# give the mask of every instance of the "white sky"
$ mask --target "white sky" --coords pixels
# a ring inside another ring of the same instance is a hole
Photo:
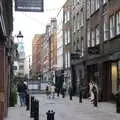
[[[32,53],[32,39],[34,35],[35,34],[40,33],[44,33],[45,31],[45,25],[49,23],[51,17],[56,17],[57,14],[59,10],[65,2],[67,0],[44,0],[44,12],[42,13],[38,12],[40,13],[20,12],[14,12],[14,27],[13,34],[14,36],[18,34],[19,30],[23,32],[22,33],[24,36],[24,40],[25,50],[26,56],[31,55]]]

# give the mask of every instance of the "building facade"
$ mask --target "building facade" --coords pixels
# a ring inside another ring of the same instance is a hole
[[[37,79],[39,75],[42,71],[41,64],[42,64],[41,61],[41,55],[42,43],[44,40],[44,34],[36,34],[33,39],[32,42],[32,71],[33,77]]]
[[[12,77],[10,73],[13,73],[12,67],[14,58],[14,56],[12,52],[13,48],[12,50],[13,44],[12,44],[13,42],[11,36],[12,36],[13,26],[13,19],[12,4],[12,0],[6,1],[8,0],[1,0],[0,3],[1,14],[0,17],[1,21],[0,22],[0,72],[1,70],[0,77],[0,120],[2,120],[6,117],[7,117],[8,106],[9,102],[8,99],[9,101],[10,83],[10,79],[12,79]]]
[[[99,99],[102,100],[109,100],[114,99],[114,97],[119,88],[120,83],[119,78],[119,54],[120,50],[119,43],[119,27],[120,19],[119,12],[120,6],[119,0],[109,0],[111,1],[105,0],[98,1],[94,0],[85,0],[82,4],[82,0],[76,1],[78,0],[74,1],[73,2],[73,15],[72,13],[73,20],[72,24],[73,24],[73,30],[71,31],[75,33],[72,34],[72,48],[74,52],[80,55],[78,59],[72,60],[72,65],[75,73],[71,74],[75,76],[76,84],[76,92],[80,85],[85,86],[87,86],[91,80],[97,83],[99,90]],[[77,24],[77,18],[81,21],[76,25],[73,23],[76,23]],[[77,9],[79,7],[78,11],[81,13],[78,15]],[[80,32],[81,33],[77,35],[77,32]],[[88,93],[87,89],[85,92]],[[77,26],[79,30],[77,31]],[[77,15],[79,16],[80,18],[77,17]]]
[[[118,44],[119,44],[119,38],[120,32],[119,28],[120,18],[119,14],[120,12],[120,1],[118,0],[114,0],[107,1],[109,0],[105,0],[98,2],[94,5],[94,0],[92,4],[93,6],[92,7],[89,20],[86,18],[87,27],[86,25],[88,38],[87,41],[88,57],[88,61],[86,62],[88,77],[88,82],[91,78],[92,79],[97,83],[100,90],[100,98],[103,100],[107,100],[114,99],[116,93],[120,87],[119,74],[119,58],[120,48]],[[89,35],[90,32],[90,37]],[[94,53],[93,51],[94,49]]]
[[[59,12],[57,16],[57,70],[62,70],[63,68],[63,7],[62,7]]]
[[[83,59],[85,55],[85,44],[86,36],[84,35],[85,33],[85,13],[84,15],[85,11],[85,1],[83,0],[72,0],[72,6],[73,4],[72,9],[72,49],[71,62],[72,78],[72,85],[74,93],[74,94],[79,93],[79,88],[82,83],[83,79],[85,81],[84,69],[83,62],[82,64],[83,60]],[[72,56],[73,55],[75,56]]]
[[[42,61],[43,65],[42,67],[43,69],[43,80],[48,81],[49,81],[50,75],[49,71],[50,69],[50,54],[49,56],[50,50],[50,44],[49,46],[50,40],[50,25],[46,25],[45,37],[44,38],[43,44],[42,47],[43,45],[42,50],[42,57],[40,57],[44,59],[42,59],[43,63]]]
[[[50,70],[49,68],[50,74],[50,78],[53,83],[55,83],[55,72],[57,68],[57,22],[56,18],[51,18],[50,25],[50,33],[49,48],[49,54],[50,60],[49,58],[50,66]]]
[[[63,50],[63,59],[64,75],[64,83],[68,89],[70,87],[72,83],[71,78],[72,77],[71,74],[71,59],[70,61],[71,57],[70,59],[71,49],[71,42],[72,34],[71,36],[72,32],[72,28],[71,21],[72,23],[71,18],[71,12],[72,2],[71,0],[67,0],[63,7],[63,47],[64,45]]]

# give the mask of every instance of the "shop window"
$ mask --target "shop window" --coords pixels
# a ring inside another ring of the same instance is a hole
[[[117,91],[117,63],[112,63],[112,93],[115,95]]]
[[[118,62],[118,85],[117,83],[118,87],[117,85],[119,91],[120,87],[120,59]]]

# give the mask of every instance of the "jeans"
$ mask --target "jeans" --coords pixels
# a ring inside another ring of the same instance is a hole
[[[20,101],[21,106],[24,106],[26,103],[26,96],[25,92],[21,92],[19,93]]]

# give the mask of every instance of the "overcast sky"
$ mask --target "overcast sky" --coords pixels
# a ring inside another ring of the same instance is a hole
[[[57,14],[60,9],[65,2],[67,0],[44,0],[44,12],[42,13],[34,13],[30,12],[32,13],[24,12],[15,12],[14,10],[14,30],[13,32],[14,36],[18,34],[19,30],[21,30],[23,35],[24,35],[24,40],[25,50],[26,56],[33,54],[31,53],[32,39],[34,35],[35,34],[40,33],[44,33],[45,31],[45,25],[48,24],[51,17],[56,17]]]

